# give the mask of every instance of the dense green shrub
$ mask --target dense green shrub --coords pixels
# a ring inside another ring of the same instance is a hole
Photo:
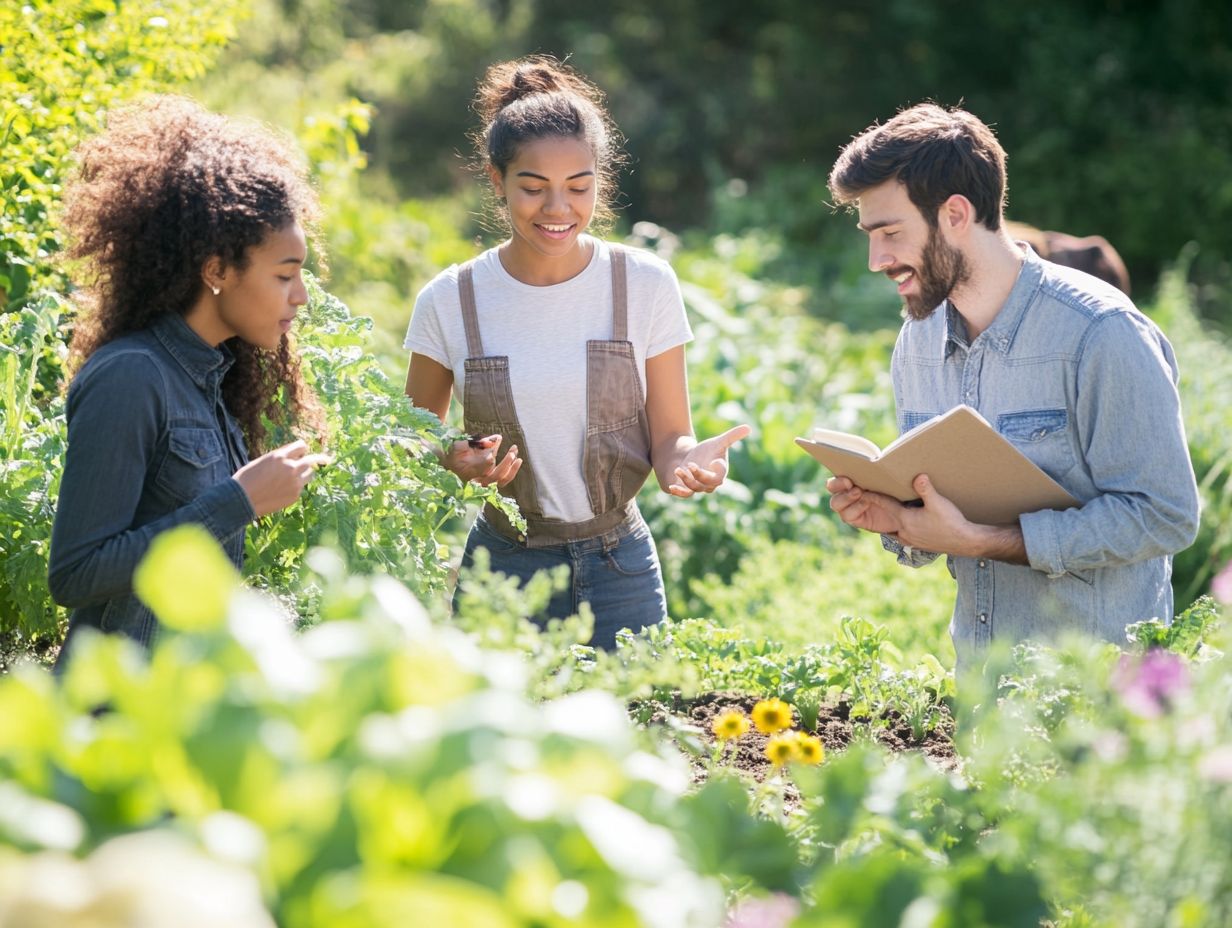
[[[51,602],[47,586],[47,565],[55,495],[58,487],[64,448],[63,401],[58,394],[39,401],[38,395],[40,366],[46,356],[58,359],[65,351],[59,330],[60,308],[56,298],[48,296],[42,303],[0,314],[0,653],[13,646],[38,648],[58,634],[59,609]]]
[[[354,316],[340,301],[309,280],[310,302],[298,319],[298,341],[307,378],[317,392],[325,415],[331,464],[319,470],[297,504],[249,531],[245,572],[255,582],[283,596],[296,599],[301,616],[310,620],[314,610],[312,585],[301,582],[308,550],[328,542],[343,558],[345,568],[352,573],[384,573],[403,581],[422,596],[443,593],[449,576],[450,552],[442,540],[444,523],[462,516],[469,506],[488,500],[507,507],[495,490],[463,482],[440,466],[433,451],[452,435],[431,413],[413,408],[404,395],[402,384],[387,377],[369,350],[372,320]]]
[[[100,127],[107,110],[118,103],[201,76],[233,35],[246,7],[244,0],[229,0],[203,5],[184,0],[165,0],[159,3],[121,3],[114,0],[33,0],[0,5],[0,145],[0,178],[0,309],[18,307],[44,286],[63,291],[64,279],[53,261],[62,241],[53,217],[75,143]]]
[[[1190,249],[1161,278],[1158,301],[1149,309],[1173,342],[1181,372],[1181,392],[1188,442],[1201,494],[1202,512],[1199,533],[1194,544],[1175,559],[1173,584],[1181,607],[1209,589],[1213,576],[1232,561],[1232,412],[1232,346],[1223,334],[1202,327],[1194,311],[1193,289],[1189,282]]]

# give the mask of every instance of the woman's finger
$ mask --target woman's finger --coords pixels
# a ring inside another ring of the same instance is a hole
[[[706,492],[707,486],[691,469],[681,468],[677,468],[675,474],[678,484],[688,489],[691,493],[702,492]]]
[[[697,483],[704,487],[709,486],[716,486],[722,480],[722,476],[715,470],[705,468],[695,463],[689,463],[689,474]]]
[[[304,440],[300,439],[283,446],[276,450],[284,456],[293,460],[297,460],[308,454],[308,446]]]
[[[716,454],[725,454],[732,445],[746,437],[750,434],[751,428],[747,424],[743,424],[730,429],[713,439],[716,447],[715,450]]]
[[[502,485],[513,477],[508,473],[510,467],[518,460],[516,446],[511,446],[509,450],[501,460],[495,462],[474,480],[484,486],[493,484]]]
[[[513,464],[506,476],[497,484],[500,486],[504,486],[511,482],[520,470],[524,459],[518,458]]]
[[[505,456],[493,470],[491,476],[493,482],[502,485],[512,478],[510,472],[520,461],[517,455],[517,449],[515,445],[511,447]]]

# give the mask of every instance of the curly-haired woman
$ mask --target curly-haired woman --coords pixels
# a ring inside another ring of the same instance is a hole
[[[296,312],[308,300],[301,273],[318,204],[302,167],[282,140],[260,126],[212,114],[184,97],[158,97],[111,115],[106,132],[80,146],[77,172],[67,190],[65,220],[81,288],[70,359],[78,368],[67,394],[68,446],[52,538],[49,579],[53,599],[72,610],[61,666],[82,627],[123,634],[149,647],[158,630],[157,620],[133,593],[133,571],[157,533],[183,523],[200,523],[217,539],[237,567],[242,562],[246,525],[295,502],[316,467],[328,460],[301,440],[266,451],[267,425],[320,435],[320,411],[302,375],[289,335]]]

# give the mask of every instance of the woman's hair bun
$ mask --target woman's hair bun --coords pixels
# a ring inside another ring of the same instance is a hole
[[[534,56],[497,64],[489,68],[478,88],[476,109],[485,124],[491,123],[504,108],[527,96],[540,93],[569,92],[594,102],[594,91],[587,83],[573,75],[568,68],[555,59],[547,56]]]

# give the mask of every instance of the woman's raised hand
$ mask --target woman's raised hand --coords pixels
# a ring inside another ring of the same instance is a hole
[[[485,485],[496,484],[499,488],[507,485],[519,471],[523,461],[518,455],[518,447],[512,444],[501,460],[496,458],[503,436],[496,434],[483,437],[456,441],[442,458],[442,465],[463,480]]]
[[[318,467],[332,462],[330,454],[310,453],[307,444],[300,439],[258,457],[239,469],[234,476],[246,493],[256,516],[260,517],[284,509],[296,501]]]
[[[751,428],[747,425],[739,425],[719,435],[698,443],[688,452],[674,470],[675,481],[667,487],[668,494],[687,499],[696,493],[711,493],[722,484],[728,474],[727,453],[730,447],[750,434]]]

